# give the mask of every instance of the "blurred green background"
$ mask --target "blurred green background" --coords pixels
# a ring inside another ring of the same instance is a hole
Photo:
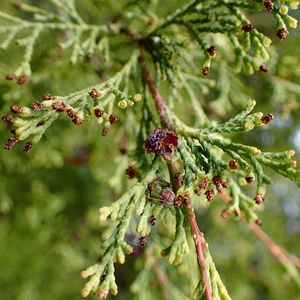
[[[59,119],[47,132],[45,136],[29,155],[24,155],[19,145],[11,153],[0,148],[0,299],[11,300],[81,299],[80,292],[85,282],[79,276],[79,272],[96,261],[101,243],[101,229],[98,223],[98,208],[115,199],[124,187],[116,176],[116,171],[123,172],[122,181],[126,182],[127,159],[118,152],[118,132],[123,122],[104,139],[99,128],[93,121],[75,128],[67,119]],[[300,299],[300,290],[286,274],[284,269],[245,225],[234,219],[223,220],[219,217],[224,205],[220,201],[212,204],[210,209],[200,209],[201,228],[205,233],[220,273],[233,299],[254,300]],[[279,65],[275,63],[270,75],[240,76],[247,87],[245,94],[258,100],[258,110],[276,112],[275,122],[266,130],[258,130],[243,137],[243,141],[269,151],[295,149],[300,155],[300,110],[297,106],[300,100],[299,44],[300,36],[299,30],[294,30],[286,41],[277,45]],[[101,66],[88,60],[74,66],[68,63],[68,53],[62,53],[56,45],[60,36],[49,33],[39,39],[33,61],[33,75],[28,84],[21,87],[5,80],[6,74],[13,72],[21,61],[20,48],[13,47],[8,51],[0,51],[0,105],[1,115],[8,111],[10,105],[14,103],[28,105],[46,93],[63,95],[98,82],[102,75]],[[294,254],[300,256],[300,191],[293,183],[271,173],[275,183],[268,190],[264,211],[260,213],[264,229],[275,241]],[[122,7],[115,1],[86,0],[81,3],[87,20],[90,12],[92,22],[105,22]],[[120,290],[117,299],[133,299],[128,289],[138,272],[135,266],[135,257],[130,256],[125,265],[117,269],[117,280]],[[257,26],[274,37],[274,22],[260,15],[252,20]],[[288,78],[295,86],[295,93],[287,93],[279,81],[275,81],[273,76],[285,78],[289,71]],[[17,14],[22,14],[13,9],[11,0],[1,0],[0,10]],[[1,145],[5,143],[9,133],[2,121],[0,127]],[[170,3],[162,0],[162,8],[169,9]],[[30,1],[36,4],[47,6],[47,1]],[[180,284],[181,277],[174,278],[176,284]],[[99,16],[94,12],[100,6]],[[289,112],[284,116],[280,114],[285,110]]]

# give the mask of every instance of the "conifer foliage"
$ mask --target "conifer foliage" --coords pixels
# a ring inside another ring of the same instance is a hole
[[[109,236],[101,245],[99,261],[80,273],[86,281],[81,293],[84,298],[92,293],[102,298],[119,293],[114,264],[124,264],[128,254],[145,255],[140,274],[132,286],[132,291],[138,294],[143,293],[140,287],[152,280],[149,274],[153,269],[161,284],[161,299],[231,299],[213,260],[213,256],[201,230],[201,220],[197,218],[197,211],[202,202],[213,206],[214,199],[224,199],[223,218],[236,217],[253,226],[261,224],[257,212],[267,198],[267,186],[272,183],[268,168],[300,185],[300,175],[293,157],[296,151],[266,152],[240,141],[242,136],[261,127],[268,127],[275,117],[271,112],[256,112],[256,101],[247,97],[241,78],[257,72],[264,76],[271,67],[272,74],[265,78],[270,84],[281,80],[281,94],[291,92],[291,84],[287,78],[280,79],[278,58],[270,37],[255,25],[255,16],[263,13],[274,19],[273,39],[283,40],[293,33],[298,21],[292,16],[300,1],[288,0],[277,1],[257,0],[208,0],[176,1],[160,11],[165,2],[155,0],[121,1],[106,21],[100,22],[102,4],[95,5],[94,16],[88,16],[85,6],[74,0],[49,0],[39,6],[23,2],[15,4],[15,15],[0,11],[0,23],[1,51],[8,51],[15,42],[20,52],[18,68],[11,70],[6,79],[23,87],[34,82],[35,74],[31,67],[42,35],[50,35],[52,47],[59,48],[72,64],[86,64],[101,57],[100,82],[66,94],[52,95],[46,89],[40,99],[29,99],[23,102],[22,91],[17,102],[12,103],[2,118],[11,133],[4,147],[7,151],[19,151],[16,145],[21,144],[26,154],[43,144],[49,130],[61,119],[69,120],[76,126],[94,122],[101,129],[95,135],[95,140],[103,136],[101,143],[105,143],[105,136],[118,132],[121,155],[125,155],[128,162],[126,173],[130,183],[117,200],[99,209],[99,220],[107,225]],[[164,290],[172,285],[171,280],[158,268],[155,256],[161,256],[171,265],[188,265],[192,268],[198,268],[197,283],[187,292],[173,286],[171,291]],[[298,270],[288,259],[280,260],[292,278],[299,284]],[[129,49],[120,61],[118,49]],[[240,112],[232,115],[237,106]]]

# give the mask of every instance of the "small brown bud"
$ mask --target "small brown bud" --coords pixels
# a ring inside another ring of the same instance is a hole
[[[143,247],[145,247],[147,242],[147,236],[141,236],[139,239],[139,245]]]
[[[42,109],[42,107],[41,103],[37,101],[38,102],[33,103],[31,106],[32,109],[36,111],[38,111]]]
[[[95,110],[94,108],[94,113],[97,118],[99,118],[103,116],[104,112],[104,111],[98,108],[96,108]]]
[[[274,5],[272,1],[268,0],[266,0],[265,2],[264,0],[264,5],[266,9],[270,12],[272,12],[274,8]]]
[[[207,53],[210,55],[208,56],[215,57],[217,53],[216,51],[216,47],[214,46],[212,46],[207,49]]]
[[[208,184],[208,180],[206,179],[202,179],[199,184],[199,188],[201,189],[205,189],[206,188]]]
[[[209,72],[209,67],[205,67],[202,69],[202,73],[204,76],[208,76]]]
[[[69,107],[66,111],[67,115],[72,119],[75,118],[76,114],[74,110],[70,108]]]
[[[254,177],[250,176],[249,176],[245,178],[246,182],[249,184],[253,182],[254,181]]]
[[[53,96],[49,94],[44,94],[46,95],[43,95],[42,99],[45,100],[52,100],[55,98]]]
[[[256,219],[254,222],[256,225],[261,226],[262,225],[262,221],[260,219]]]
[[[199,183],[198,187],[193,191],[199,196],[201,195],[202,190],[206,189],[208,184],[208,180],[205,178],[203,179],[199,182]]]
[[[173,191],[170,187],[165,187],[164,189],[163,187],[159,193],[159,199],[161,204],[166,205],[174,205],[174,201],[176,196],[175,195]]]
[[[224,181],[222,181],[222,187],[224,188],[228,188],[229,184],[226,180]]]
[[[57,101],[53,103],[52,106],[53,110],[55,110],[57,112],[64,112],[66,108],[65,104],[62,102]]]
[[[12,125],[14,121],[14,120],[13,116],[9,115],[4,115],[3,117],[2,115],[2,120],[9,125]]]
[[[20,10],[22,9],[22,4],[20,3],[14,3],[12,4],[15,9]]]
[[[6,80],[12,81],[15,80],[15,75],[13,74],[7,74],[6,76]]]
[[[127,149],[125,148],[119,148],[120,153],[123,155],[125,155],[127,153]]]
[[[12,105],[10,109],[12,113],[18,114],[21,113],[22,109],[22,108],[17,105],[13,104],[15,105]]]
[[[222,184],[221,180],[219,176],[214,176],[212,180],[213,184],[218,188],[219,188],[223,185]]]
[[[25,144],[23,148],[23,151],[26,153],[28,153],[32,148],[33,147],[32,142],[29,142],[25,143]]]
[[[5,150],[11,150],[18,142],[17,138],[15,137],[11,137],[11,139],[10,137],[4,147]]]
[[[45,123],[44,121],[40,121],[37,123],[37,127],[43,126]]]
[[[224,209],[221,214],[221,216],[223,219],[227,219],[230,215],[231,214],[229,210],[228,209]]]
[[[177,173],[175,176],[175,180],[179,188],[180,187],[183,185],[183,175],[181,173]]]
[[[175,154],[177,149],[178,143],[178,137],[176,133],[171,131],[165,130],[166,129],[155,128],[149,135],[145,141],[144,144],[145,150],[146,148],[147,153],[152,153],[156,155],[162,156],[165,160],[170,160]]]
[[[149,218],[149,224],[153,226],[156,224],[156,219],[154,215],[151,215]]]
[[[127,152],[127,143],[126,145],[127,141],[126,134],[122,134],[120,139],[119,146],[119,150],[122,155],[125,155]]]
[[[278,36],[280,40],[284,40],[288,35],[289,33],[285,28],[281,28],[277,30],[277,36]]]
[[[148,20],[147,23],[148,26],[153,26],[155,24],[155,20],[151,18],[151,19]]]
[[[259,194],[257,194],[254,199],[255,203],[259,205],[263,203],[264,200],[263,195]]]
[[[182,195],[176,195],[174,199],[174,200],[173,204],[175,208],[178,208],[182,205],[183,199]]]
[[[252,24],[245,24],[242,26],[242,30],[246,33],[248,33],[252,31],[254,27]]]
[[[89,93],[90,97],[94,99],[94,100],[100,97],[101,97],[101,92],[95,89],[92,89]]]
[[[202,192],[201,188],[197,187],[198,188],[194,189],[194,193],[199,196],[201,195],[201,190]]]
[[[270,121],[274,119],[274,118],[273,114],[269,113],[270,114],[265,115],[261,118],[261,122],[264,124],[268,124]]]
[[[27,76],[23,75],[21,75],[17,80],[17,84],[19,85],[23,85],[28,80]]]
[[[111,114],[109,117],[109,121],[111,125],[112,125],[118,122],[118,117],[114,116]]]
[[[126,170],[126,175],[131,179],[139,177],[139,172],[135,169],[133,167],[129,166]]]
[[[106,274],[102,274],[100,277],[100,283],[104,282],[105,278],[106,278]]]
[[[259,70],[261,73],[265,73],[268,72],[268,68],[264,65],[260,65]]]
[[[237,169],[239,166],[238,161],[234,160],[230,160],[229,163],[229,168],[232,169]]]
[[[79,125],[82,124],[82,120],[79,116],[75,116],[72,120],[72,121],[75,125]]]
[[[207,201],[210,202],[213,200],[214,196],[214,190],[210,189],[211,190],[208,190],[204,193],[206,196]]]
[[[104,127],[102,131],[102,136],[107,136],[109,132],[109,127],[108,126],[104,126]]]
[[[191,199],[189,195],[184,195],[183,198],[183,204],[187,207],[191,207]]]
[[[235,211],[234,209],[234,213],[236,217],[240,217],[241,215],[241,211],[236,209]]]

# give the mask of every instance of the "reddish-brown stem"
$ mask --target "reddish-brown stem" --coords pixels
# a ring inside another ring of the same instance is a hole
[[[265,245],[270,251],[278,260],[284,264],[287,262],[289,262],[293,263],[296,267],[300,268],[300,259],[294,255],[291,254],[284,249],[282,248],[274,242],[272,240],[259,226],[254,223],[252,223],[248,225],[249,227],[254,233]]]
[[[206,300],[212,300],[212,293],[211,286],[207,271],[207,267],[205,258],[204,251],[207,247],[206,240],[205,242],[204,234],[201,232],[197,223],[195,214],[193,209],[190,204],[185,206],[185,210],[188,217],[188,221],[191,229],[192,235],[195,245],[197,254],[197,258],[201,277],[205,293]],[[174,176],[177,172],[175,164],[169,164],[168,166],[171,177],[171,182],[174,190],[177,191],[179,187],[176,181]]]
[[[187,206],[186,210],[188,214],[188,221],[191,228],[192,233],[196,248],[197,254],[197,256],[202,282],[205,293],[206,300],[212,300],[212,292],[210,282],[208,275],[205,257],[204,254],[204,249],[207,248],[207,245],[204,238],[203,234],[200,230],[197,223],[193,208]]]
[[[212,291],[210,281],[208,274],[208,267],[205,258],[204,251],[207,247],[206,241],[205,241],[203,233],[201,232],[197,223],[195,213],[190,203],[185,206],[185,211],[187,215],[188,222],[190,226],[192,234],[193,239],[195,244],[197,256],[197,261],[198,261],[201,278],[205,294],[205,300],[213,300],[212,295]],[[172,184],[174,191],[177,191],[179,187],[175,179],[175,174],[177,173],[175,164],[169,164],[168,166]]]
[[[186,212],[188,216],[188,220],[192,233],[195,244],[202,282],[205,293],[206,300],[212,300],[212,294],[210,282],[208,275],[206,262],[204,254],[204,250],[206,247],[206,243],[204,237],[199,228],[196,219],[193,208],[190,206],[186,206]],[[147,67],[145,59],[145,52],[143,48],[144,47],[140,47],[140,54],[139,61],[142,67],[143,77],[148,87],[155,102],[158,113],[160,118],[161,124],[163,128],[170,129],[171,125],[167,112],[166,106],[162,97],[160,94],[148,68]],[[176,171],[175,166],[170,164],[169,166],[170,176],[173,183],[173,187],[176,192],[178,188],[174,182],[173,178]]]
[[[287,262],[293,263],[296,267],[300,268],[300,258],[290,253],[275,243],[263,229],[254,223],[248,224],[248,223],[244,217],[240,217],[249,227],[252,231],[265,245],[269,250],[280,262],[284,264]],[[231,196],[224,192],[219,194],[225,203],[229,203],[231,200]]]
[[[158,90],[149,70],[147,67],[145,59],[145,51],[143,47],[140,47],[140,52],[139,61],[142,67],[143,78],[148,86],[156,105],[156,108],[158,112],[162,126],[165,128],[169,128],[170,126],[170,121],[167,114],[166,106],[163,99]]]

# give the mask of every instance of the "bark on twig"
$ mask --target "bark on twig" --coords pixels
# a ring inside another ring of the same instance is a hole
[[[300,268],[300,258],[295,255],[290,253],[286,250],[274,242],[268,234],[260,227],[254,223],[252,223],[248,224],[244,217],[240,217],[248,226],[251,230],[265,245],[273,255],[276,258],[282,263],[284,264],[288,262],[292,263],[296,267]],[[219,193],[220,197],[222,198],[225,203],[229,203],[231,200],[231,196],[226,193]]]
[[[252,231],[265,245],[269,250],[277,259],[283,263],[287,263],[288,262],[293,263],[296,267],[300,268],[300,259],[296,256],[292,254],[291,254],[287,251],[274,242],[267,234],[267,233],[262,230],[259,226],[254,223],[250,223],[252,224],[248,224],[249,227]]]
[[[158,112],[162,126],[165,128],[169,128],[170,126],[170,121],[167,114],[166,106],[163,99],[158,90],[149,70],[147,67],[145,59],[145,52],[144,48],[140,47],[140,54],[139,61],[142,67],[142,69],[143,77],[148,87],[155,102],[156,108]]]
[[[207,273],[208,267],[205,258],[204,254],[204,250],[206,247],[206,243],[203,235],[198,226],[193,208],[190,206],[185,207],[188,219],[196,249],[200,272],[202,282],[205,294],[205,300],[212,300],[212,292],[208,272]],[[158,90],[156,85],[146,64],[145,57],[145,50],[140,46],[140,54],[139,61],[141,65],[142,69],[143,77],[146,83],[155,102],[156,108],[158,112],[160,119],[162,127],[167,129],[171,129],[170,119],[167,114],[166,106],[163,99]],[[175,166],[169,165],[170,176],[174,186],[173,185],[175,192],[178,188],[172,179],[175,173]]]

